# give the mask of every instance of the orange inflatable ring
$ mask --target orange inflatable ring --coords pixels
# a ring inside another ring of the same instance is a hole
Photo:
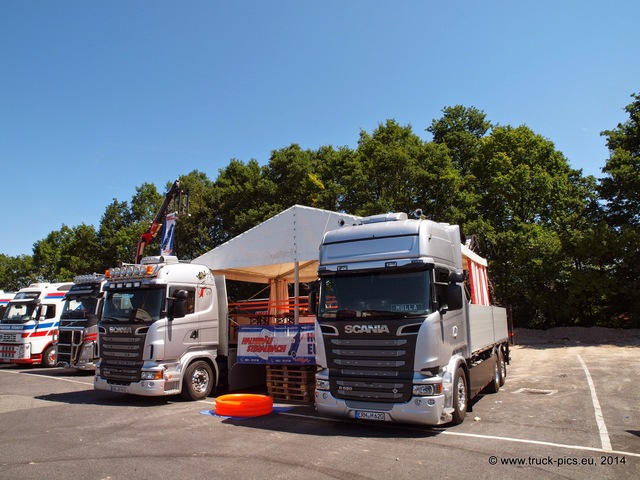
[[[273,399],[267,395],[249,394],[227,394],[216,398],[215,403],[215,413],[220,416],[241,417],[252,417],[270,414],[273,410]]]

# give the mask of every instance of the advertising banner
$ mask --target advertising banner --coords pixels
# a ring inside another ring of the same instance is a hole
[[[160,255],[171,255],[173,251],[174,237],[176,219],[177,213],[166,214],[163,230],[161,242],[161,248]]]
[[[314,325],[271,325],[267,326],[251,325],[240,325],[238,332],[238,363],[249,364],[288,364],[311,365],[315,364],[315,342]]]

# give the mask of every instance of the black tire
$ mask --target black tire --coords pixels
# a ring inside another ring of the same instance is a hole
[[[211,392],[213,388],[215,379],[210,365],[204,361],[195,361],[187,367],[184,377],[181,395],[188,400],[201,400],[206,398]]]
[[[500,387],[504,386],[506,380],[507,374],[507,369],[503,351],[500,349],[498,354],[499,362],[499,370],[500,374],[499,379],[499,385]]]
[[[493,375],[491,382],[487,385],[486,390],[487,393],[497,393],[500,388],[500,371],[501,371],[499,354],[498,356],[497,354],[492,356],[492,360],[494,364],[494,368]]]
[[[451,424],[456,425],[460,424],[463,422],[467,412],[469,399],[466,375],[464,369],[459,367],[454,377],[453,388],[453,411]]]
[[[54,346],[50,345],[43,351],[42,356],[41,367],[46,368],[52,368],[56,366],[56,359]]]

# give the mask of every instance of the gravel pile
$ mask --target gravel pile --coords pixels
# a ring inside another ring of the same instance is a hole
[[[558,327],[546,330],[540,330],[520,328],[515,328],[514,345],[521,345],[561,344],[572,345],[576,345],[580,344],[589,345],[611,345],[629,347],[640,347],[640,329],[617,329],[598,327]]]

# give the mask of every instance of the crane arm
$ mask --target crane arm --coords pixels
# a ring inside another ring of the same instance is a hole
[[[145,247],[155,238],[161,225],[170,204],[177,196],[181,196],[185,192],[181,187],[180,181],[176,180],[165,196],[163,203],[158,211],[151,224],[149,229],[140,235],[136,251],[135,264],[139,263],[143,256]]]

